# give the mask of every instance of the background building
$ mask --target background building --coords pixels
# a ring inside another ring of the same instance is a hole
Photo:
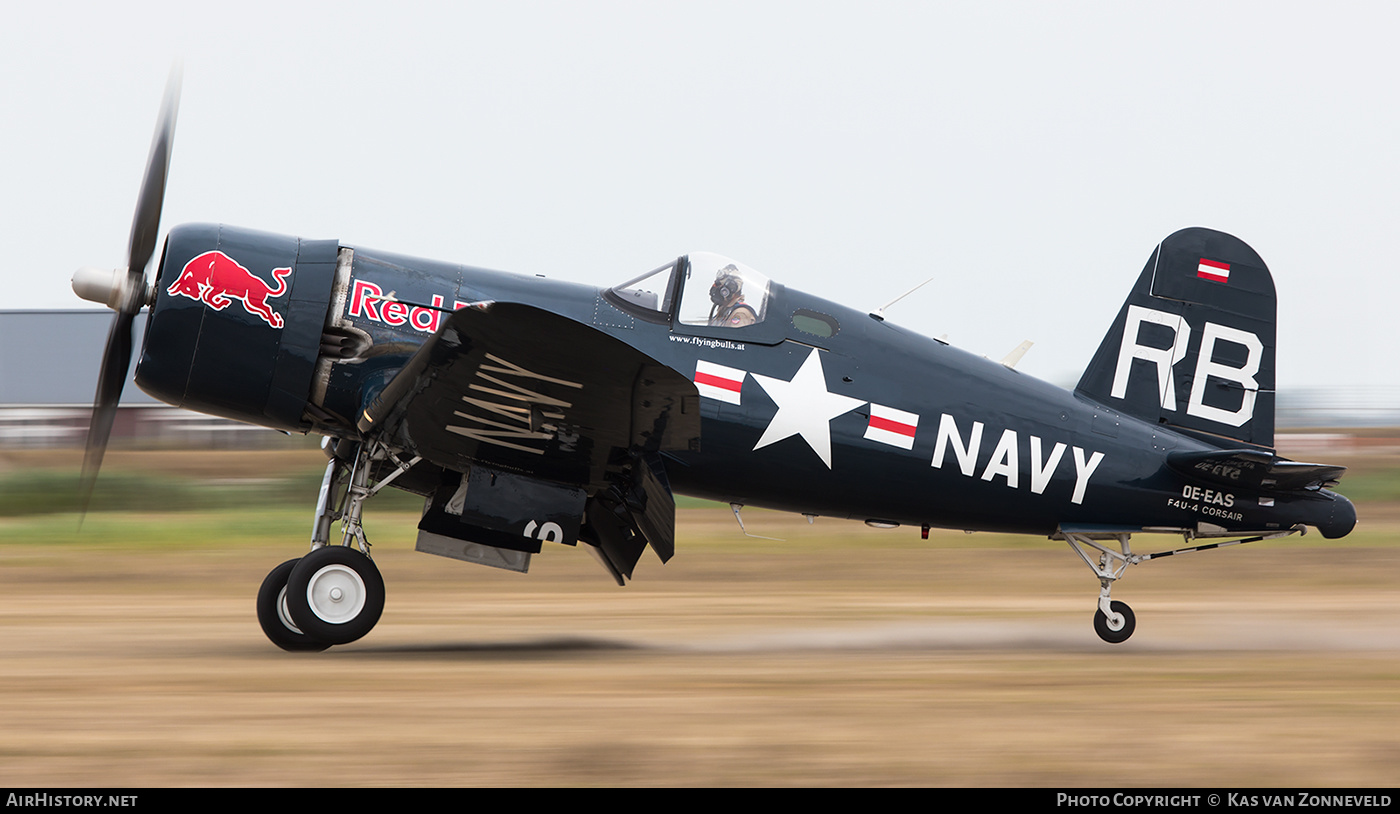
[[[109,310],[0,310],[0,448],[84,445],[102,354],[113,316]],[[137,358],[134,354],[113,430],[113,441],[157,446],[230,447],[264,447],[285,444],[285,436],[275,431],[170,407],[153,399],[138,388],[131,379]],[[1297,388],[1279,392],[1276,423],[1279,429],[1400,426],[1400,388],[1362,384],[1345,388]],[[144,313],[137,315],[134,326],[135,344],[139,349],[146,322]]]
[[[102,355],[114,315],[108,310],[33,310],[25,311],[0,311],[0,448],[82,446],[86,438]],[[275,431],[170,407],[145,394],[131,379],[137,358],[134,354],[113,428],[112,441],[164,446],[225,447],[279,446],[286,437]],[[145,313],[137,315],[134,325],[135,344],[139,348],[145,325]]]

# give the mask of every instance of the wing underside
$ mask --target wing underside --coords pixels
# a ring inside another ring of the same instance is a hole
[[[674,551],[674,506],[660,452],[699,448],[698,394],[689,378],[661,364],[622,341],[569,318],[519,303],[489,303],[456,311],[365,409],[358,423],[363,434],[377,436],[442,468],[441,483],[426,509],[420,531],[509,551],[536,552],[542,542],[589,543],[617,581],[630,576],[643,548],[649,543],[664,562]]]

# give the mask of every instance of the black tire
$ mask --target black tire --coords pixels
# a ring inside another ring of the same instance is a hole
[[[1123,642],[1130,638],[1135,629],[1135,616],[1132,610],[1126,603],[1118,601],[1111,601],[1111,609],[1116,614],[1121,614],[1123,618],[1123,626],[1117,630],[1111,630],[1107,617],[1102,610],[1096,610],[1094,618],[1094,628],[1099,637],[1106,642],[1115,644]]]
[[[267,575],[258,593],[256,608],[261,627],[270,641],[282,649],[291,652],[318,652],[327,649],[331,645],[311,638],[297,628],[288,615],[285,602],[287,579],[299,560],[292,559],[277,566]]]
[[[384,581],[373,561],[356,549],[344,546],[325,546],[309,553],[293,567],[287,581],[286,606],[294,624],[311,638],[334,645],[351,643],[369,633],[381,616],[385,599]]]

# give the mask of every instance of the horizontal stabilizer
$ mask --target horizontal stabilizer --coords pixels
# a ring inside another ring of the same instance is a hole
[[[1238,449],[1198,452],[1177,452],[1168,455],[1167,462],[1171,468],[1181,474],[1211,482],[1238,488],[1268,492],[1292,492],[1335,486],[1347,467],[1290,461],[1263,451]]]

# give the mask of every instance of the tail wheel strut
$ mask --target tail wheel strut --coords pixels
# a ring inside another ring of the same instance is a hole
[[[1062,528],[1056,536],[1065,539],[1076,553],[1091,569],[1100,580],[1101,588],[1097,609],[1094,616],[1094,629],[1101,639],[1114,644],[1126,641],[1134,633],[1136,622],[1132,609],[1124,602],[1111,600],[1112,584],[1122,577],[1128,566],[1181,553],[1214,549],[1306,532],[1306,527],[1299,526],[1241,539],[1224,541],[1142,555],[1131,553],[1129,533],[1098,534],[1102,538],[1110,537],[1119,544],[1116,551],[1081,531],[1067,531]],[[1180,529],[1182,533],[1189,539],[1191,534],[1190,530]],[[1092,557],[1093,552],[1098,554],[1097,561]]]

